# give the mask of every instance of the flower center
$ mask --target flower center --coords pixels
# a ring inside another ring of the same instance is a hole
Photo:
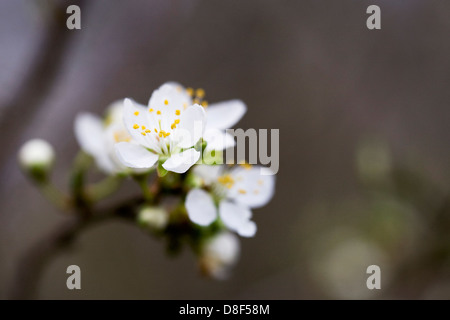
[[[228,189],[231,189],[233,186],[235,182],[233,178],[230,174],[226,174],[221,176],[217,179],[220,184]]]
[[[113,135],[116,143],[123,142],[127,142],[131,141],[131,137],[126,130],[116,130]]]

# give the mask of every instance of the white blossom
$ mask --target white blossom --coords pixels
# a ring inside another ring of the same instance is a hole
[[[251,209],[263,206],[269,202],[274,192],[275,176],[270,174],[269,169],[246,164],[233,167],[230,171],[223,166],[214,166],[200,165],[195,168],[194,172],[203,179],[205,186],[209,186],[210,192],[197,188],[190,191],[187,196],[185,205],[189,216],[192,222],[203,226],[207,226],[216,220],[218,216],[229,229],[236,232],[243,237],[253,237],[257,228],[255,222],[251,221],[252,214]]]
[[[200,154],[194,147],[203,134],[206,123],[206,117],[204,109],[199,104],[189,105],[191,99],[187,93],[172,84],[165,84],[153,92],[147,108],[130,99],[125,99],[124,116],[124,125],[136,143],[122,142],[115,145],[117,155],[124,165],[134,168],[151,168],[159,160],[165,170],[183,174],[194,164],[198,161]]]
[[[76,138],[80,146],[85,152],[93,157],[99,169],[108,174],[113,174],[130,170],[120,162],[116,155],[114,148],[114,144],[125,141],[132,143],[132,139],[123,125],[123,100],[112,103],[107,109],[107,114],[105,120],[91,113],[84,112],[77,115],[74,126]]]
[[[164,85],[169,85],[175,87],[176,91],[183,95],[187,100],[187,105],[200,104],[205,110],[207,120],[203,139],[207,142],[206,151],[215,150],[222,150],[235,146],[234,137],[224,131],[235,125],[244,115],[247,109],[246,105],[240,99],[235,99],[209,104],[205,99],[205,91],[202,89],[193,90],[192,88],[185,88],[181,85],[175,82],[169,82]]]

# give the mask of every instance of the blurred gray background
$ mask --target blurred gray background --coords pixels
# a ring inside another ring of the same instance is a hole
[[[359,214],[350,214],[343,203],[364,201],[364,189],[359,182],[355,167],[357,148],[366,137],[377,137],[386,142],[394,159],[415,159],[423,172],[442,190],[447,190],[449,178],[450,98],[450,2],[438,0],[330,1],[203,0],[195,1],[63,1],[1,0],[0,5],[0,146],[0,298],[7,298],[20,256],[33,244],[67,219],[49,204],[21,173],[16,161],[17,149],[28,139],[36,137],[48,140],[56,148],[57,160],[53,178],[61,188],[66,188],[70,164],[78,149],[73,132],[73,117],[82,110],[101,114],[109,103],[119,98],[131,97],[143,103],[147,102],[153,90],[166,81],[177,81],[187,86],[205,88],[209,102],[238,98],[246,102],[249,110],[238,126],[242,128],[280,128],[280,166],[275,197],[267,206],[253,212],[259,230],[255,238],[242,240],[242,257],[228,281],[212,281],[199,276],[193,254],[187,249],[178,257],[167,257],[162,244],[131,225],[116,220],[96,226],[82,233],[69,250],[55,256],[43,270],[35,299],[233,299],[398,298],[450,298],[449,260],[425,275],[420,269],[394,291],[369,292],[365,287],[365,266],[378,263],[386,273],[383,285],[396,276],[396,262],[375,242],[367,240],[365,231],[355,227],[354,221],[364,218],[364,206],[357,205]],[[65,27],[65,7],[75,3],[81,6],[82,30],[68,31]],[[82,291],[69,291],[66,287],[66,266],[78,264],[82,271]],[[382,12],[382,30],[370,31],[366,28],[366,8],[371,4],[380,5]],[[422,225],[416,215],[400,225],[409,231],[413,248],[419,241],[415,230]],[[329,221],[338,221],[345,236],[345,243],[335,249],[337,226]],[[124,192],[139,192],[130,181],[123,188]],[[412,279],[420,279],[422,286],[410,288]]]

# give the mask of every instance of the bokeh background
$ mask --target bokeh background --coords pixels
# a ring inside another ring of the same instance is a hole
[[[69,167],[78,150],[73,131],[73,121],[76,113],[85,110],[101,114],[109,102],[128,96],[145,103],[153,90],[165,81],[174,80],[188,86],[205,88],[209,102],[239,98],[248,104],[248,112],[238,126],[242,128],[280,128],[280,166],[275,197],[267,206],[255,211],[254,216],[259,228],[256,238],[242,240],[242,257],[228,281],[212,281],[199,276],[194,255],[188,250],[173,258],[167,257],[163,245],[130,224],[114,221],[95,226],[82,233],[71,248],[50,259],[40,276],[38,290],[30,297],[42,299],[240,299],[450,298],[449,184],[450,94],[450,2],[438,0],[330,1],[209,0],[189,1],[77,1],[1,0],[0,5],[0,240],[0,299],[9,297],[20,258],[28,248],[68,219],[51,206],[21,173],[16,161],[17,149],[28,139],[36,137],[48,140],[56,149],[57,161],[53,177],[60,188],[66,188]],[[65,10],[70,3],[81,6],[82,30],[68,31],[65,26]],[[382,30],[370,31],[366,28],[366,8],[371,4],[380,5],[382,12]],[[78,264],[82,271],[82,290],[69,291],[66,287],[66,266]],[[380,265],[382,273],[382,290],[366,289],[366,267],[372,264]],[[122,189],[124,193],[139,192],[130,181]]]

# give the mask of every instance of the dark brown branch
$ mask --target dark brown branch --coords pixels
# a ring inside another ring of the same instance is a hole
[[[117,207],[113,207],[97,213],[86,219],[79,215],[75,215],[71,217],[66,221],[58,226],[50,234],[33,244],[33,246],[24,252],[22,258],[18,261],[16,271],[11,287],[10,299],[31,299],[35,296],[40,277],[48,262],[62,251],[68,248],[79,235],[81,231],[105,220],[115,218],[119,218],[134,221],[136,209],[143,201],[142,199],[134,199],[136,200],[127,201]]]
[[[6,105],[2,106],[3,113],[0,119],[0,126],[4,132],[8,132],[8,137],[19,137],[18,133],[20,129],[13,120],[21,117],[23,126],[27,125],[22,121],[30,121],[38,110],[40,105],[47,96],[53,85],[63,60],[70,38],[74,35],[73,31],[67,29],[65,20],[67,16],[65,12],[68,3],[62,2],[52,2],[53,6],[47,18],[44,32],[44,36],[38,46],[36,53],[22,82],[18,87],[11,101]],[[16,139],[6,139],[2,142],[4,150],[9,152],[3,154],[9,154],[11,148],[15,148],[18,145]],[[0,160],[0,167],[3,165],[7,158],[2,157]],[[81,5],[84,1],[79,0],[76,4]],[[22,117],[22,115],[26,113],[28,117]]]

